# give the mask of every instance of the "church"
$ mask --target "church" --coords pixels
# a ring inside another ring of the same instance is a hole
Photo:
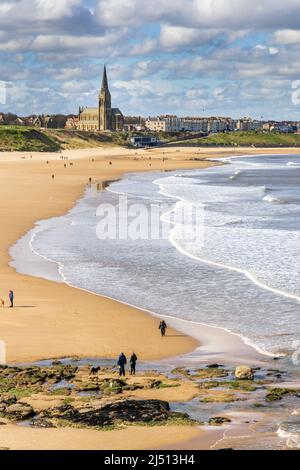
[[[99,103],[97,108],[86,107],[79,109],[79,113],[77,127],[78,130],[89,131],[119,131],[123,129],[124,123],[124,116],[118,108],[111,108],[111,96],[108,85],[106,66],[104,67],[101,89],[99,95]]]

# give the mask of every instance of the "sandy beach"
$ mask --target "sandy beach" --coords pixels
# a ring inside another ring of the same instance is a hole
[[[6,307],[0,310],[0,339],[6,343],[7,363],[27,362],[50,358],[58,358],[75,356],[116,358],[122,349],[129,354],[133,350],[137,351],[140,359],[154,360],[177,356],[208,345],[208,350],[213,351],[214,329],[205,332],[203,345],[199,344],[199,334],[192,338],[182,330],[170,329],[166,340],[162,342],[157,329],[157,320],[147,313],[112,300],[95,295],[61,284],[19,274],[9,266],[9,248],[39,221],[66,213],[82,195],[90,177],[95,184],[120,178],[124,173],[181,169],[203,168],[215,163],[204,159],[249,154],[299,153],[299,149],[238,149],[158,148],[150,151],[125,149],[117,147],[99,149],[68,151],[58,154],[0,153],[0,215],[2,226],[0,241],[0,296],[6,301]],[[112,448],[113,434],[87,430],[50,429],[46,430],[20,428],[10,425],[1,430],[1,447],[29,449],[66,448],[73,449],[80,448],[99,449]],[[133,448],[145,448],[168,447],[176,442],[194,441],[203,435],[196,427],[185,427],[181,435],[176,427],[169,426],[160,430],[132,427],[120,439],[122,449]],[[241,348],[242,340],[236,340],[233,347],[224,347],[232,361],[236,360],[238,351],[244,359],[250,363],[255,359],[249,356],[251,348]],[[15,291],[15,306],[13,310],[7,308],[9,289]],[[216,335],[218,343],[218,355],[221,351],[220,336]]]

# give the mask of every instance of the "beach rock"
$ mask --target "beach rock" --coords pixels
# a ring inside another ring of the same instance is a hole
[[[64,405],[58,408],[45,410],[40,417],[50,419],[61,419],[74,423],[94,427],[101,427],[115,424],[119,422],[141,423],[158,422],[167,420],[170,416],[170,408],[168,402],[157,400],[123,400],[111,403],[101,404],[98,401],[96,407],[91,404],[76,408],[71,405]]]
[[[62,365],[62,362],[59,360],[53,360],[52,362],[52,366]]]
[[[214,417],[209,419],[208,423],[213,426],[219,426],[224,424],[231,423],[231,420],[229,418],[223,417]]]
[[[0,395],[0,404],[3,405],[3,404],[7,405],[11,405],[16,403],[17,401],[17,399],[15,395],[12,395],[8,393],[7,393]]]
[[[159,380],[155,380],[151,382],[149,386],[151,389],[155,389],[160,388],[160,387],[162,383],[163,382]]]
[[[124,391],[122,390],[128,389],[126,382],[120,379],[105,379],[101,382],[100,386],[100,390],[107,394],[120,394]]]
[[[89,382],[87,383],[83,383],[79,385],[76,387],[78,391],[99,391],[99,385],[97,383],[93,382]]]
[[[279,401],[283,399],[284,397],[289,396],[293,396],[299,398],[300,398],[300,389],[277,388],[276,388],[272,388],[268,390],[266,397],[267,401],[271,402],[274,401]]]
[[[237,366],[235,372],[235,377],[240,380],[253,380],[254,376],[253,370],[248,366]]]
[[[43,429],[50,428],[55,428],[56,426],[52,422],[45,419],[37,418],[39,419],[35,419],[30,422],[30,426],[38,428],[45,428]]]
[[[225,366],[215,363],[213,364],[207,365],[207,368],[217,369],[218,368],[222,368]]]
[[[29,405],[25,403],[18,402],[18,403],[7,406],[4,413],[5,417],[18,421],[21,420],[25,420],[33,416],[34,412],[33,408]]]

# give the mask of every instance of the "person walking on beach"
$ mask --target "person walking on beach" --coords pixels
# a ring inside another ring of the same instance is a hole
[[[10,308],[13,308],[14,306],[14,293],[11,289],[9,292],[9,293]]]
[[[162,321],[161,321],[159,325],[159,329],[161,332],[161,336],[164,337],[166,333],[167,326],[164,320]]]
[[[118,363],[117,364],[119,368],[119,375],[121,376],[125,376],[125,365],[127,364],[127,360],[125,354],[122,352],[119,357],[118,359]]]
[[[135,353],[133,352],[130,359],[131,373],[130,371],[131,375],[135,375],[136,373],[136,363],[138,358],[137,357]]]

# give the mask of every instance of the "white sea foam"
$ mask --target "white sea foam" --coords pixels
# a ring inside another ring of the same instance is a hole
[[[286,444],[288,448],[295,449],[300,449],[300,420],[298,421],[293,420],[295,421],[290,421],[284,422],[280,425],[278,430],[277,431],[278,436],[281,438],[286,440]]]
[[[262,199],[266,202],[272,203],[281,204],[284,202],[284,201],[279,198],[277,198],[269,194]]]

